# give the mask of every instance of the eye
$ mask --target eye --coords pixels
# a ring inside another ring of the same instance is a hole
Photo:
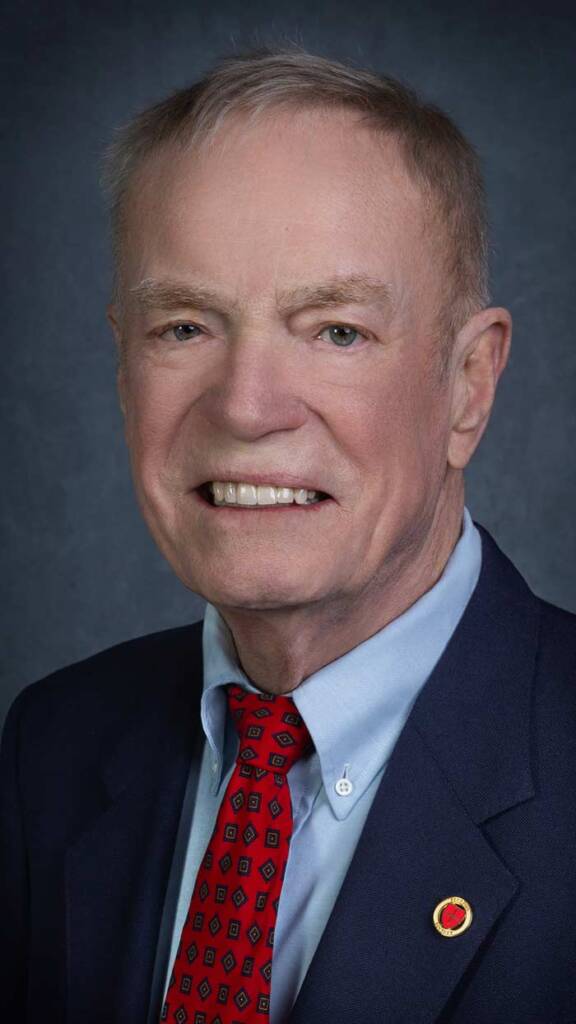
[[[202,333],[201,328],[192,323],[183,323],[179,324],[175,324],[168,327],[161,333],[161,337],[168,335],[173,336],[168,340],[176,340],[180,342],[187,341],[198,336],[196,332]]]
[[[350,326],[337,324],[333,324],[325,328],[320,332],[320,336],[326,332],[329,332],[330,340],[334,342],[338,347],[345,348],[350,348],[355,341],[357,337],[365,337],[358,330]]]

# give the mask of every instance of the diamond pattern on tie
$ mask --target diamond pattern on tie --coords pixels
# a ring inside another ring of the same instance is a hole
[[[266,694],[251,694],[235,684],[227,688],[228,707],[240,740],[236,763],[221,804],[215,828],[198,873],[160,1020],[182,1024],[268,1024],[272,975],[274,931],[293,824],[291,799],[286,774],[295,762],[312,747],[309,733],[291,698]]]

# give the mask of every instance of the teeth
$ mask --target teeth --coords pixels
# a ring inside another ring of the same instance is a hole
[[[240,483],[236,485],[236,503],[243,506],[250,505],[257,505],[257,488],[253,485]]]
[[[257,494],[257,501],[258,505],[277,504],[277,499],[276,495],[277,489],[273,486],[263,485],[256,488]]]
[[[216,505],[256,506],[282,504],[305,504],[314,503],[319,500],[317,491],[304,488],[276,487],[272,485],[253,485],[245,483],[220,482],[216,481],[209,485]]]

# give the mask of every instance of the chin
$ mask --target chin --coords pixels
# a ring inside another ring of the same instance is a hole
[[[317,579],[314,583],[307,577],[308,573],[303,569],[303,579],[278,578],[264,571],[260,575],[252,571],[249,577],[243,576],[239,573],[226,576],[217,572],[200,571],[176,572],[187,587],[215,606],[232,607],[256,610],[263,610],[310,604],[323,599],[324,593],[319,589]]]

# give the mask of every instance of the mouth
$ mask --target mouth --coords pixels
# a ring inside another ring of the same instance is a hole
[[[277,513],[284,512],[305,511],[309,512],[323,505],[334,504],[334,499],[325,492],[317,491],[317,500],[302,505],[294,502],[263,505],[248,505],[242,506],[236,505],[216,504],[209,481],[195,488],[193,492],[203,505],[208,506],[219,513],[231,512],[244,513],[253,512],[264,513],[273,512]]]

